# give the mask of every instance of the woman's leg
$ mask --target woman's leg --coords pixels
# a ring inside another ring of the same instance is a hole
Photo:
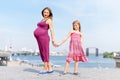
[[[49,72],[52,71],[52,67],[50,62],[47,62],[47,67]]]
[[[44,62],[43,72],[46,72],[47,70],[47,62]]]
[[[79,62],[77,61],[75,61],[74,69],[74,73],[78,73],[78,68]]]
[[[66,63],[64,68],[64,72],[65,74],[68,70],[68,69],[70,62],[66,61]]]

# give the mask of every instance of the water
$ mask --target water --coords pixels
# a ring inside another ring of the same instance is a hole
[[[91,55],[88,56],[88,62],[82,63],[84,62],[80,62],[79,67],[84,68],[115,68],[115,60],[111,58],[103,58],[103,55],[102,54],[97,57],[96,56],[91,54]],[[17,59],[18,58],[22,60],[28,60],[30,63],[35,64],[43,64],[43,63],[40,58],[40,56],[33,56],[29,55],[25,56],[23,55],[19,55],[21,56],[12,56],[13,59]],[[50,56],[50,59],[52,64],[57,65],[64,66],[65,65],[66,57],[67,56]],[[70,67],[74,67],[74,62],[71,62]]]

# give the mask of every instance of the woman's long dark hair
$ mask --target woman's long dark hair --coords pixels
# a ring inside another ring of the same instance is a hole
[[[49,7],[45,7],[42,11],[42,16],[44,17],[43,13],[45,9],[46,11],[46,8],[49,12],[50,13],[49,18],[52,19],[53,18],[53,14],[51,9]]]

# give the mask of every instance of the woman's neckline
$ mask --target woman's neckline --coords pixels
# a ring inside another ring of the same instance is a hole
[[[42,21],[46,21],[50,18],[43,18]]]
[[[46,20],[44,19],[40,20],[43,22],[46,22]]]

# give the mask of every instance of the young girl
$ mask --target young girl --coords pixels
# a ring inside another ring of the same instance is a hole
[[[73,30],[71,30],[68,34],[58,45],[59,46],[63,44],[70,36],[71,38],[69,48],[69,52],[68,56],[66,60],[66,64],[64,69],[64,73],[62,74],[66,74],[67,71],[70,63],[72,60],[75,61],[74,69],[74,73],[72,74],[77,75],[78,75],[78,65],[80,61],[82,62],[86,62],[88,60],[84,52],[82,45],[82,39],[81,26],[79,21],[77,20],[75,21],[73,21]]]

